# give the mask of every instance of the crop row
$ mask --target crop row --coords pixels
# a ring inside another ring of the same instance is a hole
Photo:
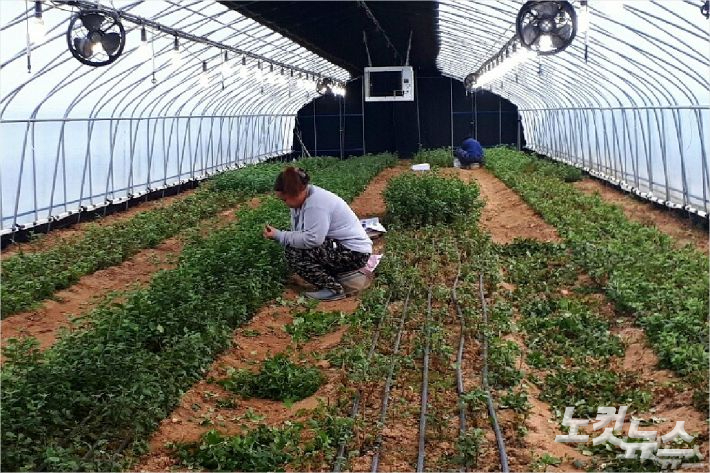
[[[19,253],[3,260],[0,317],[4,318],[27,309],[49,297],[55,292],[68,287],[77,282],[84,275],[119,264],[143,249],[153,247],[183,229],[194,226],[199,222],[254,195],[270,191],[276,176],[283,167],[282,163],[256,165],[222,174],[207,182],[192,195],[166,206],[138,213],[132,218],[105,225],[92,225],[78,237],[61,241],[44,251],[29,253]],[[316,174],[339,162],[338,158],[319,158],[307,158],[294,163]]]
[[[236,222],[188,244],[183,251],[176,269],[157,273],[148,287],[129,294],[124,302],[95,310],[88,317],[88,328],[66,334],[49,350],[40,353],[31,338],[12,343],[7,346],[2,374],[2,470],[115,470],[122,467],[144,447],[147,436],[170,411],[186,389],[203,374],[213,358],[228,345],[232,329],[248,320],[261,305],[281,292],[286,271],[281,250],[276,243],[262,238],[261,230],[265,221],[282,227],[288,225],[288,214],[281,201],[265,197],[258,208],[240,210]],[[339,162],[326,172],[314,177],[314,182],[344,196],[356,195],[379,171],[395,162],[393,156],[367,156]]]
[[[569,166],[541,162],[537,159],[519,152],[500,148],[487,151],[489,167],[499,178],[516,191],[547,221],[555,226],[570,248],[574,259],[604,290],[620,311],[634,316],[637,323],[643,327],[659,357],[661,366],[670,368],[694,382],[707,379],[708,367],[708,259],[689,245],[678,249],[671,238],[654,228],[629,221],[618,207],[606,203],[598,196],[588,196],[565,182]],[[707,395],[700,392],[697,397],[707,399]]]

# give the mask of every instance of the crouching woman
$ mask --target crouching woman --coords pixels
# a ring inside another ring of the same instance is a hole
[[[279,230],[267,225],[263,233],[264,237],[276,240],[285,247],[285,257],[290,268],[304,279],[318,288],[316,292],[305,292],[307,297],[325,301],[339,300],[345,298],[345,291],[338,279],[338,275],[365,267],[372,251],[372,243],[362,227],[358,218],[345,201],[334,193],[309,183],[309,176],[301,169],[289,167],[278,175],[274,188],[276,195],[290,208],[291,220],[291,231]]]

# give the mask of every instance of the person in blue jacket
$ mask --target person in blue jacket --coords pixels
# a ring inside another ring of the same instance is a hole
[[[467,137],[462,143],[460,147],[456,148],[455,155],[459,160],[462,166],[463,167],[467,167],[478,162],[482,167],[484,164],[484,152],[482,147],[478,141],[471,137]]]

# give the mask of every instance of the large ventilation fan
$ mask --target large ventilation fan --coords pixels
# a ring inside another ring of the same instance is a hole
[[[475,73],[470,73],[465,77],[464,82],[464,86],[466,91],[469,92],[473,91],[476,87],[476,83],[478,79],[478,75]]]
[[[577,26],[577,20],[574,8],[568,1],[527,1],[518,13],[516,24],[517,35],[522,45],[527,48],[536,52],[541,55],[550,55],[559,53],[568,47],[572,42],[576,34]]]
[[[108,65],[114,62],[122,53],[125,45],[126,37],[125,29],[116,14],[100,10],[92,9],[81,11],[71,18],[67,32],[67,40],[69,49],[73,56],[82,63],[90,66],[97,67]]]
[[[333,92],[333,81],[329,78],[322,78],[317,81],[316,88],[317,92],[321,95],[325,95]]]

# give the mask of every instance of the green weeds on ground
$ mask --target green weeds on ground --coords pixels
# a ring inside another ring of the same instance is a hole
[[[709,269],[707,257],[691,247],[677,248],[671,238],[657,230],[628,220],[618,207],[605,203],[597,196],[588,196],[566,183],[558,174],[540,170],[540,161],[528,155],[507,149],[487,149],[488,166],[496,175],[517,192],[550,223],[556,227],[569,249],[576,264],[589,274],[615,304],[619,311],[633,316],[638,324],[643,327],[659,358],[661,367],[672,369],[692,382],[704,386],[696,398],[704,401],[698,404],[707,411],[708,339],[708,279]],[[565,169],[565,165],[545,163],[545,165]]]
[[[57,291],[71,286],[83,276],[104,268],[119,264],[143,249],[153,247],[182,230],[195,226],[202,220],[253,196],[271,191],[277,174],[285,167],[285,163],[264,163],[221,174],[208,181],[192,195],[164,207],[138,213],[129,219],[102,226],[92,225],[76,239],[64,241],[45,251],[22,253],[3,259],[0,316],[5,317],[29,309],[51,296]],[[314,183],[337,193],[346,200],[351,200],[363,190],[371,178],[384,168],[395,164],[397,157],[388,153],[348,159],[343,161],[333,158],[308,158],[292,163],[308,170]]]
[[[248,370],[240,370],[229,372],[229,377],[219,382],[227,389],[248,398],[253,397],[281,401],[292,403],[313,395],[324,381],[324,377],[317,368],[294,363],[284,354],[279,354],[264,361],[258,373],[252,373]]]
[[[131,293],[124,302],[100,307],[86,316],[86,327],[63,335],[50,349],[40,353],[32,338],[11,342],[5,348],[0,404],[2,419],[2,469],[10,471],[29,470],[91,470],[114,471],[126,467],[145,447],[145,439],[174,407],[185,390],[203,375],[215,356],[228,346],[233,329],[249,320],[260,306],[281,293],[286,272],[282,249],[275,242],[262,238],[264,221],[283,228],[288,225],[288,212],[283,203],[267,196],[258,208],[240,210],[235,222],[204,237],[196,236],[185,248],[175,269],[156,273],[148,287]],[[392,163],[394,158],[370,156],[343,161],[341,172],[349,176],[321,179],[337,194],[350,196],[356,194],[380,171]]]

